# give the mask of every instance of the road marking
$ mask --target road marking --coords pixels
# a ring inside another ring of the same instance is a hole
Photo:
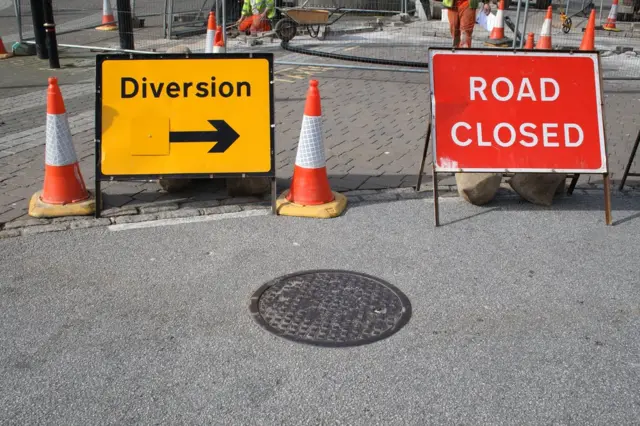
[[[294,83],[294,81],[293,80],[289,80],[277,78],[276,77],[275,81],[284,82],[290,83]]]
[[[343,51],[348,51],[353,50],[359,48],[359,46],[354,46],[352,47],[344,48]]]
[[[290,67],[288,68],[282,69],[275,72],[275,74],[284,73],[282,72],[289,71],[295,69],[295,67]]]
[[[301,69],[297,72],[302,73],[308,75],[313,75],[318,73],[320,71],[313,70],[309,70]]]
[[[134,223],[130,223],[110,225],[106,228],[113,232],[123,231],[137,229],[141,229],[164,226],[180,225],[185,224],[208,222],[227,219],[264,216],[271,214],[271,209],[265,209],[263,210],[252,210],[229,213],[216,214],[205,216],[199,216],[183,218],[168,219],[164,219]]]

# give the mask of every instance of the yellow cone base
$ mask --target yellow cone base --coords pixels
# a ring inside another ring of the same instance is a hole
[[[37,191],[32,197],[29,204],[29,215],[37,218],[52,217],[75,216],[83,216],[95,214],[96,205],[94,196],[90,193],[90,197],[86,200],[74,203],[63,205],[45,203],[40,199],[42,191]]]
[[[335,199],[331,202],[319,205],[302,205],[293,203],[286,199],[289,192],[287,189],[276,201],[276,210],[278,215],[301,217],[325,219],[340,216],[347,206],[347,197],[339,193],[332,191]]]
[[[0,60],[2,59],[6,59],[10,58],[14,56],[13,53],[6,53],[4,54],[0,54]]]
[[[95,28],[96,30],[103,31],[114,31],[118,29],[116,24],[106,24],[105,25],[99,26]]]
[[[620,29],[616,28],[608,28],[603,26],[602,29],[606,31],[618,32],[622,31]]]
[[[489,39],[485,40],[484,44],[485,46],[496,47],[508,47],[512,45],[512,39],[506,38],[507,37],[500,39]]]

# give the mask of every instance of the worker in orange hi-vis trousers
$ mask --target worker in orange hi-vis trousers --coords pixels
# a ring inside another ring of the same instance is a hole
[[[276,12],[274,0],[244,0],[240,19],[238,21],[238,28],[241,33],[252,33],[269,31],[271,28],[269,20],[274,18]]]
[[[479,4],[479,0],[442,0],[443,7],[447,9],[451,35],[453,39],[453,48],[464,47],[471,48],[472,35],[476,20],[476,11]],[[487,1],[483,7],[483,13],[490,14],[490,7]]]

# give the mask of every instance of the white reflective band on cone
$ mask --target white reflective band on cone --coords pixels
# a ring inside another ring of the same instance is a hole
[[[300,136],[295,164],[298,166],[311,169],[324,167],[326,164],[325,154],[322,141],[322,117],[316,116],[309,116],[303,115],[302,130]]]
[[[48,113],[46,123],[46,140],[45,163],[51,166],[65,166],[77,162],[76,154],[72,142],[72,138],[66,114],[56,115]]]
[[[214,42],[214,37],[215,31],[213,30],[207,30],[206,38],[205,53],[212,53],[213,46]]]
[[[545,19],[544,23],[543,21],[543,26],[541,31],[541,35],[544,36],[550,36],[551,34],[551,24],[550,20]]]

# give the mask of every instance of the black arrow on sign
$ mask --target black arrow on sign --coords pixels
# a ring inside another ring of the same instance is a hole
[[[217,142],[208,152],[211,153],[223,153],[241,136],[227,124],[225,120],[207,120],[217,131],[180,131],[174,132],[170,131],[169,136],[170,143],[188,143]]]

